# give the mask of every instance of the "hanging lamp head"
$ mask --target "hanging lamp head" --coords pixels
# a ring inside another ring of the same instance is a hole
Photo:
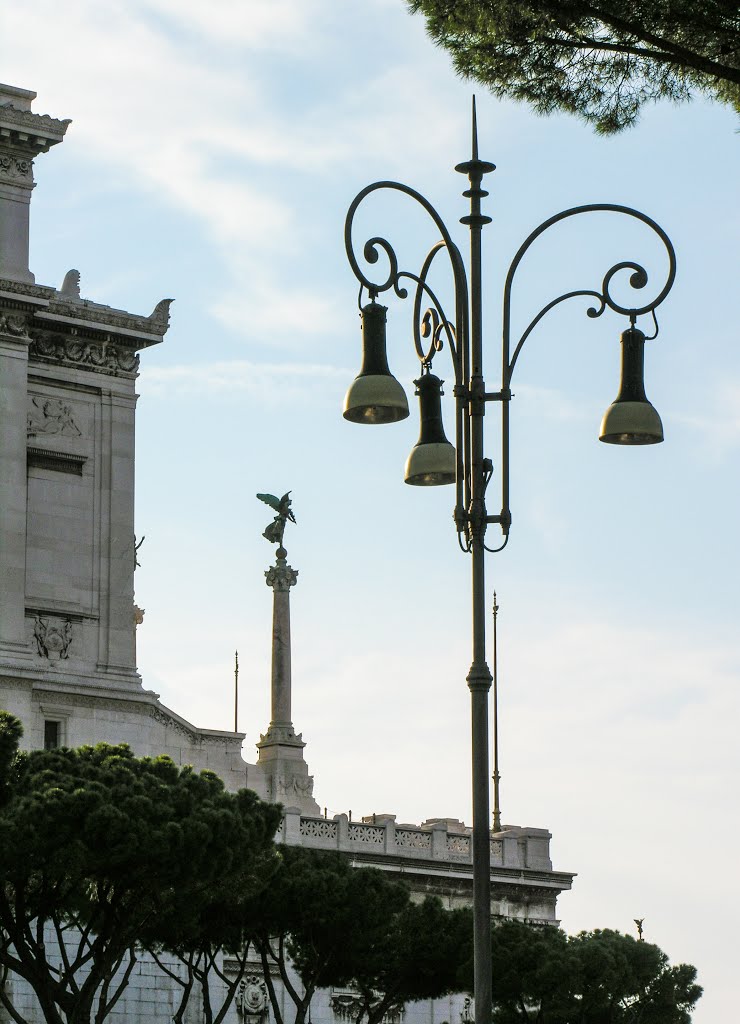
[[[446,438],[443,427],[441,410],[442,380],[430,372],[424,372],[420,378],[414,382],[417,388],[416,393],[419,397],[421,426],[419,439],[409,455],[405,470],[405,482],[412,485],[433,486],[454,483],[456,479],[456,452],[454,446]]]
[[[619,393],[607,410],[602,421],[599,439],[606,443],[625,445],[642,445],[659,443],[664,440],[662,423],[659,415],[646,396],[644,386],[644,333],[632,324],[621,336],[622,355],[622,369]]]
[[[389,370],[386,349],[386,308],[372,300],[361,309],[363,357],[361,370],[346,394],[343,413],[344,418],[352,422],[368,424],[378,424],[396,422],[409,416],[408,402],[403,388]]]

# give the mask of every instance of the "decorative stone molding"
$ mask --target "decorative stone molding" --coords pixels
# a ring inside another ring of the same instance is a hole
[[[159,705],[149,706],[148,717],[176,733],[185,737],[192,746],[217,745],[223,745],[229,741],[236,742],[239,734],[202,731],[188,727],[186,723],[179,721],[175,716],[170,714]]]
[[[247,1024],[259,1024],[267,1018],[269,1001],[267,987],[263,977],[257,974],[252,973],[245,976],[239,986],[235,1000],[238,1017]]]
[[[17,183],[20,178],[22,183],[28,183],[29,187],[33,184],[32,171],[32,160],[24,156],[12,156],[0,153],[0,180],[9,180]]]
[[[66,660],[69,656],[69,651],[73,638],[73,629],[71,619],[57,619],[45,618],[37,613],[34,618],[33,635],[39,657],[49,660]]]
[[[302,818],[300,822],[300,835],[306,837],[321,839],[337,840],[337,825],[336,821],[330,821],[323,819]]]
[[[293,776],[289,778],[277,778],[275,788],[279,797],[285,797],[293,794],[298,795],[311,796],[313,792],[313,777],[309,776],[305,778],[301,778],[297,776]]]
[[[288,592],[291,587],[297,584],[299,572],[283,562],[283,564],[272,565],[265,573],[266,584],[270,587],[279,592]]]
[[[349,825],[348,836],[350,842],[357,842],[378,845],[383,845],[385,836],[385,829],[380,826],[375,826],[364,824],[354,823]]]
[[[345,1024],[352,1024],[359,1019],[364,1007],[364,1001],[360,993],[352,989],[342,989],[334,988],[330,994],[329,1002],[335,1018]],[[392,1008],[382,1018],[383,1024],[399,1024],[405,1015],[405,1006]],[[378,994],[378,1002],[381,995]]]
[[[71,453],[58,452],[35,446],[29,446],[27,450],[27,468],[39,468],[81,476],[88,457]]]
[[[23,144],[38,152],[45,152],[54,144],[62,141],[71,119],[58,119],[46,114],[36,114],[27,109],[21,109],[9,104],[2,104],[0,108],[0,126],[8,130],[6,137],[13,142],[21,140]]]
[[[0,293],[18,294],[20,296],[28,296],[37,299],[50,300],[56,295],[56,290],[52,287],[17,281],[0,277]]]
[[[115,375],[124,374],[136,374],[139,366],[139,357],[131,348],[117,344],[109,340],[98,342],[73,336],[69,337],[44,331],[33,331],[29,354],[30,359],[38,361],[80,365],[98,372]]]
[[[88,300],[83,300],[62,292],[53,291],[54,297],[49,306],[49,312],[58,316],[66,316],[73,320],[83,320],[128,331],[164,336],[169,326],[171,299],[164,299],[159,301],[150,316],[144,317]]]
[[[27,332],[27,324],[26,319],[21,315],[7,314],[0,314],[0,334],[5,334],[17,338],[22,338],[26,340],[30,340]]]
[[[60,692],[35,689],[34,694],[38,700],[50,700],[57,704],[69,705],[75,707],[84,707],[94,709],[104,709],[119,712],[126,712],[140,714],[144,713],[146,706],[139,702],[100,697],[92,695],[80,694],[71,694]]]
[[[447,834],[447,849],[449,853],[456,854],[462,854],[469,858],[470,852],[470,840],[469,836],[458,835],[454,834]]]
[[[431,849],[431,833],[427,832],[422,832],[415,829],[401,829],[397,828],[395,831],[395,844],[397,847],[426,850]]]
[[[329,1002],[335,1018],[347,1024],[354,1024],[363,1008],[363,1001],[359,993],[349,990],[335,990],[331,993]]]
[[[191,744],[196,745],[199,738],[196,732],[187,728],[179,722],[173,717],[164,712],[160,707],[152,706],[149,711],[149,717],[160,724],[187,738]]]

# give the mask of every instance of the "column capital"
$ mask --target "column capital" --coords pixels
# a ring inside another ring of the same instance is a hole
[[[298,571],[287,565],[286,559],[278,557],[276,564],[265,571],[266,583],[269,587],[273,588],[275,592],[288,592],[290,588],[297,583],[298,575]]]

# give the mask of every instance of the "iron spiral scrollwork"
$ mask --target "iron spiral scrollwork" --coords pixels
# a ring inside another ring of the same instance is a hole
[[[360,298],[364,289],[373,300],[384,292],[392,290],[400,299],[407,299],[409,292],[401,281],[413,282],[414,288],[414,342],[417,355],[422,365],[429,366],[435,354],[441,350],[446,339],[454,365],[456,383],[461,383],[460,376],[463,369],[458,353],[458,342],[467,325],[467,282],[462,257],[439,214],[423,195],[407,186],[393,181],[380,181],[368,186],[357,195],[348,209],[345,224],[345,244],[348,260],[355,276],[360,283]],[[428,213],[441,235],[441,240],[432,247],[419,274],[400,269],[397,255],[391,243],[381,236],[373,236],[363,244],[362,253],[366,264],[374,265],[379,263],[381,251],[387,261],[388,275],[381,281],[373,280],[361,267],[354,250],[352,234],[355,214],[362,202],[371,194],[382,190],[393,190],[408,196],[416,202]],[[455,287],[456,310],[454,321],[448,317],[440,301],[428,283],[428,276],[435,257],[442,250],[446,251],[450,260]]]
[[[503,316],[505,387],[509,386],[515,365],[522,347],[534,328],[551,309],[562,302],[575,297],[591,297],[597,300],[597,305],[587,307],[586,314],[591,318],[599,318],[607,307],[621,315],[626,315],[633,325],[637,317],[648,313],[652,314],[657,333],[656,309],[668,295],[674,283],[676,271],[676,260],[674,248],[666,232],[650,217],[630,207],[614,204],[591,204],[565,210],[541,223],[523,243],[511,263],[505,282]],[[628,282],[633,290],[642,290],[649,284],[649,276],[645,268],[639,263],[629,260],[616,263],[604,275],[600,291],[589,289],[579,289],[565,293],[545,305],[531,321],[518,340],[513,353],[509,359],[511,320],[511,291],[516,272],[523,257],[535,240],[553,225],[574,216],[596,212],[611,212],[629,216],[647,225],[660,238],[668,257],[668,271],[664,285],[655,298],[648,302],[633,306],[626,306],[616,300],[610,288],[616,276],[624,271],[631,271]]]

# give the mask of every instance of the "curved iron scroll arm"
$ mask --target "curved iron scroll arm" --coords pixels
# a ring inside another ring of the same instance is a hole
[[[597,300],[598,305],[587,308],[587,316],[594,318],[601,316],[607,307],[628,317],[633,325],[638,316],[651,312],[657,329],[655,310],[664,300],[672,288],[676,273],[676,260],[674,248],[666,232],[650,217],[632,208],[615,204],[591,204],[565,210],[543,222],[528,237],[520,247],[510,265],[505,284],[503,300],[502,379],[502,390],[497,397],[502,399],[502,510],[500,516],[492,517],[490,521],[498,521],[507,537],[511,518],[509,498],[509,400],[511,396],[510,385],[515,365],[524,343],[540,321],[553,307],[570,298],[581,296],[589,296]],[[616,274],[625,270],[633,271],[628,281],[633,289],[642,289],[648,284],[648,275],[644,267],[632,261],[619,262],[610,268],[604,276],[600,292],[584,289],[568,292],[546,304],[529,323],[510,357],[511,307],[511,294],[514,277],[522,259],[535,240],[554,224],[576,215],[593,212],[612,212],[627,215],[647,225],[659,236],[668,254],[668,274],[663,288],[653,300],[640,306],[626,307],[617,302],[610,293],[610,285]]]
[[[556,214],[539,225],[521,245],[510,265],[504,288],[503,309],[503,388],[509,388],[515,363],[523,345],[532,330],[547,312],[561,301],[580,295],[590,295],[598,300],[600,308],[589,307],[588,316],[599,317],[607,306],[616,312],[629,316],[633,323],[637,316],[654,311],[668,295],[675,280],[676,260],[674,248],[667,234],[652,218],[632,208],[616,204],[591,204],[568,209]],[[608,270],[603,279],[601,293],[590,290],[580,290],[566,293],[545,306],[529,324],[516,346],[514,356],[510,358],[511,302],[511,293],[514,277],[522,259],[535,240],[554,224],[574,216],[594,212],[613,212],[627,215],[645,224],[655,232],[663,243],[668,255],[669,269],[665,284],[657,296],[651,302],[635,307],[625,307],[615,301],[610,292],[610,284],[615,275],[622,270],[632,270],[630,286],[638,290],[648,284],[648,274],[641,265],[630,261],[624,261],[616,264]]]
[[[454,370],[456,402],[456,453],[457,459],[455,520],[459,530],[470,501],[471,488],[468,469],[470,462],[470,430],[468,405],[458,397],[466,388],[470,373],[468,281],[463,258],[442,219],[430,202],[419,192],[399,182],[384,180],[369,184],[357,194],[348,209],[345,221],[345,250],[354,275],[373,299],[382,292],[392,289],[399,298],[406,298],[409,292],[399,284],[403,277],[416,283],[414,306],[414,340],[417,354],[423,363],[428,363],[433,355],[435,337],[440,339],[442,330],[447,336]],[[380,283],[372,281],[361,269],[353,248],[352,235],[354,216],[361,203],[372,193],[387,189],[408,196],[424,209],[440,232],[441,240],[434,245],[428,254],[419,275],[399,270],[397,255],[387,239],[375,236],[366,241],[362,250],[364,258],[370,264],[377,263],[381,249],[389,263],[388,277]],[[454,285],[455,316],[454,327],[448,320],[440,303],[426,282],[434,258],[441,249],[446,250],[451,266]],[[422,295],[428,295],[441,320],[435,323],[433,317],[425,324],[432,332],[432,345],[426,354],[423,350],[420,335],[427,336],[419,329]]]

